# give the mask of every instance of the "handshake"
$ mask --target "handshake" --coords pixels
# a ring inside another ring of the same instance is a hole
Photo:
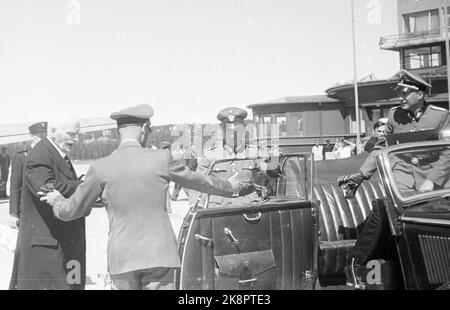
[[[53,183],[48,183],[41,187],[40,186],[40,191],[36,193],[40,196],[40,201],[44,201],[53,206],[54,206],[59,197],[64,198],[60,192],[55,189]]]
[[[266,197],[267,195],[267,190],[264,186],[260,186],[251,182],[243,182],[238,180],[238,174],[237,172],[227,180],[230,182],[233,189],[233,197],[244,196],[251,194],[252,192],[256,192],[261,196]]]

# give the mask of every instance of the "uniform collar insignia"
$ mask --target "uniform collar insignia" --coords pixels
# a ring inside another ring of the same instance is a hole
[[[412,112],[409,113],[410,118],[415,120],[418,121],[422,115],[423,115],[426,110],[428,106],[427,104],[424,104],[419,110],[414,113]]]

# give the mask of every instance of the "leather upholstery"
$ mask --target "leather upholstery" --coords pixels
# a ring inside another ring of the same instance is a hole
[[[319,262],[319,273],[321,280],[329,278],[334,279],[339,278],[344,280],[344,269],[347,264],[347,258],[361,231],[364,222],[372,209],[372,200],[383,197],[383,190],[380,182],[371,182],[365,181],[361,185],[356,194],[355,198],[345,199],[343,191],[336,183],[326,184],[317,184],[314,189],[314,197],[320,202],[319,209],[319,222],[320,232],[319,243],[320,247]]]

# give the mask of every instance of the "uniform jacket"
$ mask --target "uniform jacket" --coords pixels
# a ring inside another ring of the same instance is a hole
[[[172,181],[190,189],[206,191],[212,194],[232,196],[234,192],[229,181],[213,178],[209,178],[191,171],[183,165],[183,161],[172,161],[169,150],[158,150],[144,149],[135,141],[128,141],[122,143],[114,153],[93,163],[88,170],[85,181],[70,198],[56,202],[54,209],[57,216],[62,219],[67,220],[78,218],[88,214],[97,198],[100,197],[106,209],[109,221],[108,248],[108,269],[110,274],[117,274],[155,267],[163,267],[176,268],[180,266],[176,238],[167,213],[165,209],[169,182]]]
[[[215,161],[227,159],[241,159],[258,157],[259,149],[255,146],[250,146],[239,144],[234,147],[224,142],[223,144],[217,143],[205,151],[203,155],[198,161],[197,172],[206,175]],[[246,168],[261,167],[262,159],[258,159],[249,163],[249,161],[241,161],[218,163],[214,166],[214,171],[210,174],[224,178],[228,178],[232,176],[237,172],[238,178],[241,182],[254,182],[258,178],[252,170],[246,170]],[[250,194],[236,198],[229,198],[214,196],[209,196],[209,207],[215,207],[236,204],[250,205],[254,201],[259,201],[259,196],[255,191]],[[198,204],[203,206],[206,201],[206,195],[195,191],[189,191],[189,205],[195,205],[198,201]]]
[[[24,150],[17,153],[14,157],[12,161],[11,173],[10,186],[10,190],[9,213],[18,217],[20,216],[20,202],[23,183],[24,161],[28,151]]]
[[[71,196],[81,181],[77,180],[77,176],[51,143],[45,137],[27,154],[24,177],[24,185],[21,198],[21,213],[17,248],[15,253],[19,256],[14,267],[17,275],[18,289],[83,289],[85,282],[85,219],[81,218],[70,222],[65,222],[55,218],[51,207],[46,202],[41,202],[37,193],[43,185],[50,183],[66,197]],[[74,276],[68,281],[68,272],[77,269],[78,278]]]
[[[449,111],[435,106],[426,104],[420,113],[416,118],[398,107],[391,109],[388,115],[388,120],[387,124],[388,134],[407,132],[412,132],[433,129],[439,130],[448,125],[449,119]],[[448,175],[448,170],[450,167],[450,155],[448,152],[444,152],[438,162],[434,165],[432,170],[427,174],[427,179],[431,181],[438,186],[442,186]],[[372,151],[360,169],[360,173],[367,179],[371,177],[376,170],[376,157],[380,150],[379,148]]]

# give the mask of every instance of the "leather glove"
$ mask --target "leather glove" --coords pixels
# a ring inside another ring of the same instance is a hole
[[[239,196],[245,196],[250,194],[256,191],[256,189],[253,183],[249,182],[240,182],[240,185]]]
[[[364,180],[364,178],[359,172],[355,174],[342,176],[338,178],[338,185],[343,189],[345,198],[351,198],[355,196],[356,192],[360,185]]]

